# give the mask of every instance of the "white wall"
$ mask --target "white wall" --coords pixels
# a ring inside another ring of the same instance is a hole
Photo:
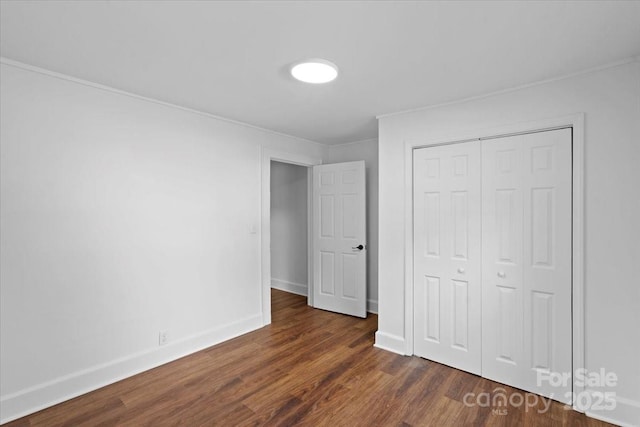
[[[272,161],[271,166],[271,265],[272,287],[306,296],[308,292],[308,261],[307,254],[308,250],[307,235],[308,227],[307,198],[308,182],[307,178],[308,168],[296,165]]]
[[[262,326],[260,261],[261,185],[261,148],[267,148],[322,157],[323,146],[163,104],[3,63],[1,67],[1,158],[0,397],[3,422]],[[169,345],[158,347],[158,332],[168,330]]]
[[[376,139],[368,140],[328,146],[324,163],[334,163],[364,160],[366,167],[366,194],[367,200],[366,204],[367,214],[367,310],[374,313],[378,313],[378,144]]]
[[[380,193],[379,230],[379,328],[376,343],[404,353],[404,267],[405,197],[411,197],[404,184],[404,141],[417,139],[436,140],[450,134],[482,129],[585,112],[585,312],[586,368],[592,372],[602,367],[619,375],[618,386],[610,390],[617,394],[617,409],[612,412],[601,412],[596,415],[631,424],[640,424],[640,341],[637,334],[640,321],[640,280],[637,275],[640,256],[640,196],[640,62],[634,62],[623,65],[465,102],[396,115],[382,117],[379,122]]]

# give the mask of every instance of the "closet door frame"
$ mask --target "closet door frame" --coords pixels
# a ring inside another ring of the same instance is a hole
[[[572,128],[572,298],[572,372],[584,368],[584,207],[584,113],[570,115],[541,120],[500,126],[486,129],[465,131],[436,135],[426,139],[405,140],[405,301],[404,338],[406,355],[414,355],[414,326],[413,251],[414,245],[413,236],[413,176],[413,150],[428,147],[481,140],[566,128]],[[574,396],[584,391],[584,387],[579,388],[573,384]],[[573,409],[580,412],[579,408],[574,404]]]

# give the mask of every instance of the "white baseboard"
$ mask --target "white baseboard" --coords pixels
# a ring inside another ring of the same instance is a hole
[[[611,410],[588,410],[584,413],[589,417],[610,423],[625,427],[636,427],[640,426],[640,402],[615,395],[616,407]],[[600,402],[600,399],[594,396],[591,400],[591,402]],[[607,403],[604,401],[603,405]]]
[[[160,347],[138,353],[81,371],[4,396],[0,397],[0,424],[3,424],[124,379],[188,355],[219,343],[244,334],[262,327],[262,314],[253,316],[182,339],[176,341]]]
[[[271,287],[276,289],[295,294],[303,296],[308,296],[308,289],[307,285],[298,283],[291,282],[279,279],[271,278]]]
[[[369,299],[368,301],[367,299],[367,312],[375,314],[378,314],[378,301]]]
[[[306,285],[302,284],[279,279],[271,278],[271,286],[272,288],[299,295],[304,296],[308,296],[308,288]],[[369,299],[367,302],[367,312],[375,314],[378,314],[378,301]]]
[[[380,331],[377,331],[375,335],[375,342],[374,347],[399,354],[405,355],[405,341],[403,337],[398,336]]]

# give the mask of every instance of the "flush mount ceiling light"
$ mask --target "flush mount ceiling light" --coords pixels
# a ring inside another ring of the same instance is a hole
[[[334,80],[338,74],[338,69],[336,65],[324,59],[310,59],[305,61],[298,63],[291,68],[291,75],[296,79],[303,82],[315,84],[327,83]]]

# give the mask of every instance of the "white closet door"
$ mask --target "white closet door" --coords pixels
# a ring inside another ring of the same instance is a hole
[[[482,257],[482,375],[487,378],[568,403],[572,380],[559,387],[551,387],[548,381],[537,382],[538,372],[572,373],[571,348],[571,199],[571,129],[550,131],[482,141]]]
[[[481,366],[481,296],[480,211],[481,203],[480,142],[471,142],[414,150],[414,354],[473,373],[479,374]]]

